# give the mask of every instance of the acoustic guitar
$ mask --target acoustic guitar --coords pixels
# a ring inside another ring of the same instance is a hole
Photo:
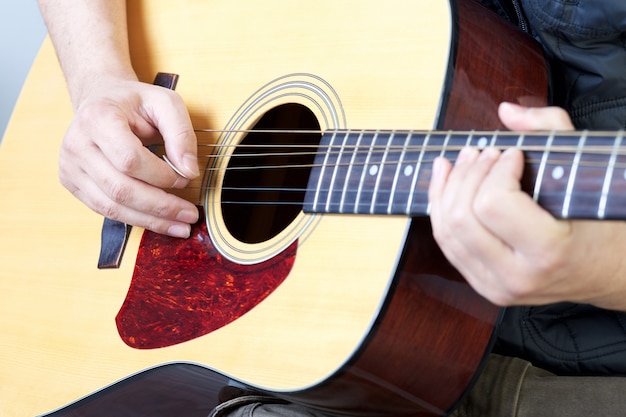
[[[433,158],[441,154],[454,160],[461,146],[523,147],[528,158],[525,184],[544,208],[561,217],[624,218],[622,135],[592,138],[590,133],[521,135],[502,131],[494,110],[503,99],[533,106],[547,103],[548,85],[542,54],[533,41],[471,0],[388,0],[383,2],[278,0],[274,2],[128,0],[132,60],[141,79],[149,83],[159,71],[180,74],[176,88],[186,102],[197,132],[204,175],[180,194],[201,206],[203,217],[188,240],[172,239],[102,219],[77,201],[57,183],[56,162],[59,145],[73,114],[51,43],[46,39],[25,85],[0,150],[0,416],[207,416],[227,386],[241,386],[338,415],[435,416],[451,411],[476,378],[493,341],[501,310],[477,295],[441,254],[430,233],[426,195]],[[171,87],[176,77],[163,75],[158,79]]]

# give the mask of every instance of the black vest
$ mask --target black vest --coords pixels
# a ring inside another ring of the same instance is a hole
[[[626,0],[480,0],[486,5],[531,34],[543,47],[552,73],[551,82],[554,104],[566,108],[576,127],[580,129],[615,130],[626,128]],[[541,367],[562,375],[626,375],[626,313],[604,310],[592,306],[567,303],[561,303],[544,306],[507,308],[499,330],[495,352],[524,358]]]

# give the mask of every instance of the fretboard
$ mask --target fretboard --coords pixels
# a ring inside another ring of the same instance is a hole
[[[461,148],[468,145],[482,148],[493,146],[502,149],[517,147],[524,151],[526,162],[522,186],[541,206],[558,218],[626,219],[626,150],[623,132],[600,133],[594,132],[538,133],[482,132],[343,131],[331,131],[323,135],[307,189],[304,206],[304,212],[329,213],[378,214],[420,216],[429,214],[428,191],[434,159],[441,155],[455,162]]]

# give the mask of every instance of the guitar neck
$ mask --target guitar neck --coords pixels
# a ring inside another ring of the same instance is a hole
[[[558,218],[569,219],[626,219],[626,156],[622,145],[623,132],[600,133],[596,132],[537,133],[489,132],[471,131],[467,132],[357,131],[344,130],[324,133],[311,174],[304,205],[304,212],[423,216],[429,213],[428,193],[433,161],[437,156],[443,156],[452,161],[456,160],[460,149],[466,146],[507,148],[516,147],[524,151],[526,162],[522,186],[542,207]]]

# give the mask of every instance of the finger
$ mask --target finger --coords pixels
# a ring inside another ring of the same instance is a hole
[[[540,108],[526,107],[511,103],[500,103],[498,110],[499,116],[504,125],[511,130],[520,131],[557,130],[575,130],[568,113],[563,109],[558,107],[546,107]]]
[[[142,194],[142,199],[137,201],[141,207],[141,211],[128,205],[121,204],[111,199],[92,181],[88,179],[75,185],[73,194],[91,209],[108,218],[150,230],[154,232],[180,238],[188,238],[190,233],[190,224],[196,222],[198,218],[197,208],[184,200],[153,187],[146,190],[140,190],[141,186],[148,187],[144,182],[134,187]],[[153,200],[161,202],[153,205]],[[153,193],[152,198],[147,195]]]
[[[488,229],[484,225],[476,215],[474,211],[475,203],[479,189],[481,188],[485,179],[500,156],[500,152],[494,148],[487,148],[481,152],[475,151],[474,154],[458,163],[450,174],[443,209],[447,216],[445,220],[450,234],[454,236],[452,242],[457,246],[464,249],[467,254],[463,262],[468,263],[482,258],[484,253],[499,252],[502,248],[501,240]],[[461,154],[467,152],[463,150]]]
[[[475,195],[483,180],[499,156],[499,150],[490,147],[481,152],[474,148],[466,148],[462,149],[456,162],[453,170],[449,174],[446,186],[446,190],[443,202],[446,211],[453,213],[457,211],[463,214],[467,209],[471,210]]]
[[[430,213],[431,217],[439,212],[437,209],[433,210],[433,207],[438,208],[443,195],[448,175],[452,167],[449,161],[442,157],[436,157],[433,162],[432,172],[428,191],[428,195],[430,206]]]
[[[491,166],[498,157],[499,152],[493,148],[489,148],[479,155],[477,149],[465,148],[461,152],[454,167],[445,178],[436,170],[432,187],[431,216],[434,236],[446,256],[459,270],[467,278],[472,275],[481,275],[485,265],[481,262],[483,251],[492,251],[494,246],[500,251],[501,242],[491,234],[489,230],[484,228],[472,212],[472,207],[476,192]]]
[[[72,155],[67,148],[63,148],[59,160],[59,176],[64,186],[69,190],[80,200],[93,210],[109,218],[149,229],[161,233],[183,238],[189,223],[195,223],[198,218],[198,213],[195,205],[181,198],[167,193],[160,189],[122,174],[115,170],[112,165],[100,152],[98,148],[94,146],[92,150],[81,155]],[[67,163],[68,159],[72,162],[79,161],[81,156],[85,158],[80,165]],[[179,228],[171,232],[170,228]]]
[[[164,142],[167,156],[178,172],[188,179],[192,179],[199,176],[199,170],[197,154],[197,139],[187,110],[179,96],[172,92],[168,92],[171,94],[159,96],[159,100],[153,100],[146,102],[145,106],[149,118],[154,122],[155,126],[160,132]]]
[[[521,190],[520,181],[524,166],[524,157],[520,150],[512,148],[506,150],[501,157],[493,166],[481,186],[475,202],[474,211],[481,222],[496,235],[500,237],[507,245],[518,251],[527,253],[536,250],[539,244],[538,233],[529,233],[529,231],[541,232],[543,236],[551,236],[555,238],[569,232],[566,223],[556,221],[553,216],[542,208],[526,193]],[[502,190],[496,195],[491,190]]]
[[[85,163],[88,157],[92,163],[102,157],[110,162],[112,168],[121,173],[160,188],[183,188],[188,182],[183,179],[162,160],[150,151],[135,134],[131,128],[146,123],[137,121],[140,116],[129,114],[115,105],[107,102],[89,103],[80,110],[80,116],[75,118],[66,135],[63,146],[67,152],[84,161],[82,165],[88,171],[91,163]]]
[[[135,141],[129,147],[129,142],[133,141],[134,137],[128,136],[127,140],[121,139],[119,145],[115,150],[111,149],[112,142],[108,142],[103,151],[112,162],[114,168],[118,171],[128,176],[142,181],[153,186],[160,188],[184,188],[189,182],[189,178],[175,166],[170,165],[167,160],[160,158],[156,155],[148,148]]]
[[[486,274],[485,279],[470,281],[474,277],[467,278],[481,294],[497,304],[506,305],[540,301],[544,297],[551,297],[545,290],[550,281],[542,278],[544,264],[551,268],[550,259],[557,254],[561,239],[569,233],[569,225],[564,222],[558,222],[547,212],[537,205],[529,195],[521,190],[519,180],[522,174],[524,162],[522,152],[516,149],[508,149],[494,165],[482,184],[476,199],[474,210],[478,219],[500,242],[482,253],[483,261],[489,266],[490,274]]]
[[[160,188],[150,185],[145,182],[128,176],[113,169],[105,158],[100,158],[89,165],[87,174],[107,197],[117,205],[129,208],[136,211],[167,220],[177,220],[192,223],[198,219],[187,215],[188,211],[196,212],[195,205],[183,199],[167,193]]]

